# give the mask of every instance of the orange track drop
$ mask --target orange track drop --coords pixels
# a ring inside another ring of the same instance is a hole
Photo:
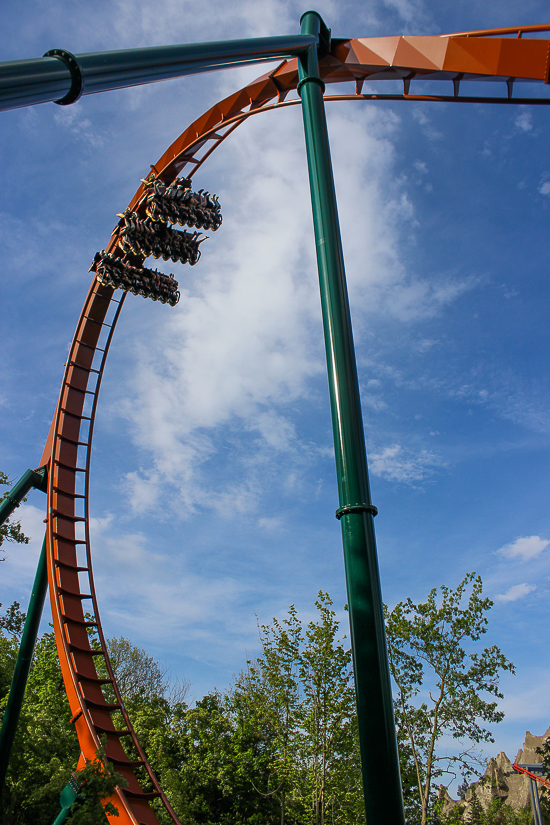
[[[138,742],[123,705],[110,663],[99,616],[93,579],[89,536],[88,499],[91,442],[99,390],[106,358],[125,295],[99,284],[94,277],[73,338],[56,411],[40,466],[49,464],[48,515],[48,575],[54,627],[63,677],[81,749],[80,767],[85,758],[92,760],[105,734],[107,757],[129,783],[111,799],[119,811],[118,825],[159,825],[149,802],[158,796],[174,823],[180,823],[159,785]],[[407,99],[448,100],[452,97],[408,95],[410,79],[447,80],[458,84],[463,80],[502,80],[510,84],[523,80],[549,82],[550,40],[523,37],[525,33],[550,30],[547,25],[434,37],[395,37],[333,40],[332,52],[319,63],[324,83],[355,81],[357,93],[327,97],[327,100],[363,100],[369,97],[360,93],[365,80],[402,79]],[[214,106],[184,131],[152,168],[167,183],[184,172],[190,178],[216,148],[240,123],[256,113],[300,102],[296,99],[284,100],[298,83],[297,60],[290,60]],[[139,764],[146,770],[155,792],[144,793],[134,773]],[[139,188],[129,206],[144,217],[143,186]],[[140,759],[135,761],[126,754],[122,742],[132,740]],[[116,229],[106,249],[116,255],[121,254]],[[95,626],[100,648],[92,648],[88,634],[89,625]],[[122,729],[116,729],[111,716],[115,712],[125,720]],[[103,694],[106,687],[116,700],[109,703]],[[101,678],[96,667],[97,659],[104,661]],[[88,611],[94,617],[90,623],[84,616]]]

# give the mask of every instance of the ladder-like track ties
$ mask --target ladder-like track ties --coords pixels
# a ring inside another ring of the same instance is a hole
[[[70,617],[66,615],[62,615],[62,619],[64,623],[74,623],[84,627],[97,627],[97,622],[93,621],[80,620]],[[108,678],[105,682],[109,683],[112,681]],[[77,568],[80,569],[85,569],[83,568]]]
[[[75,676],[79,682],[88,682],[95,685],[113,685],[111,678],[91,677],[83,674],[75,670]]]
[[[72,597],[83,600],[89,599],[93,599],[92,594],[86,594],[78,592],[75,592],[69,589],[62,587],[58,587],[57,592],[62,595],[72,596]]]
[[[159,825],[150,804],[151,800],[160,797],[172,821],[177,824],[177,819],[161,790],[135,735],[114,678],[97,608],[90,554],[88,500],[90,453],[97,402],[105,361],[125,296],[119,301],[113,299],[114,287],[95,281],[87,297],[66,364],[49,455],[50,466],[48,528],[48,574],[59,657],[75,726],[84,756],[92,760],[104,734],[106,758],[113,761],[128,783],[127,790],[118,789],[113,800],[121,816],[120,825]],[[135,773],[137,769],[145,770],[153,791],[143,791]],[[129,757],[121,743],[127,737],[132,741],[138,758]],[[93,621],[87,618],[83,606],[85,599],[92,602]],[[114,714],[122,714],[124,730],[110,718]],[[84,525],[84,535],[77,531],[78,525]],[[80,556],[86,547],[86,561]],[[106,317],[113,300],[110,319]],[[87,634],[93,630],[93,639]],[[80,486],[83,478],[84,492]]]
[[[104,650],[97,650],[85,647],[72,642],[67,642],[68,650],[82,652],[86,654],[90,655],[94,657],[100,656],[104,656]]]

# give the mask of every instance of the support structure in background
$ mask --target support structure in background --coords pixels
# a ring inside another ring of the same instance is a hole
[[[550,782],[544,778],[544,767],[542,763],[528,764],[518,764],[514,763],[513,766],[514,771],[526,775],[529,781],[529,786],[531,801],[531,808],[533,817],[534,825],[543,825],[543,821],[537,783],[541,784],[547,788],[550,788]]]

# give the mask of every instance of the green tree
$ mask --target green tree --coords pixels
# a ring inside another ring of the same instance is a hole
[[[473,825],[486,825],[486,820],[483,807],[477,796],[475,788],[474,786],[472,789],[472,794],[469,807],[469,822]]]
[[[475,788],[472,788],[472,794],[468,805],[457,805],[447,817],[441,816],[437,818],[437,822],[443,825],[496,825],[532,825],[532,814],[529,806],[516,811],[501,798],[493,798],[485,811],[476,795]],[[543,823],[546,825],[547,821],[543,814]]]
[[[151,700],[163,696],[167,688],[167,684],[165,680],[166,673],[162,671],[159,665],[152,656],[148,655],[146,651],[133,645],[129,640],[122,636],[108,639],[107,644],[110,660],[119,690],[125,699],[134,699],[139,697],[145,700]]]
[[[239,723],[257,732],[256,749],[261,755],[260,763],[263,767],[263,786],[254,781],[255,792],[278,802],[278,822],[319,825],[328,821],[335,823],[359,822],[364,818],[351,657],[351,653],[339,639],[339,626],[328,594],[320,592],[316,601],[318,618],[303,628],[294,606],[290,607],[287,617],[281,621],[274,619],[271,625],[260,625],[262,653],[237,680],[234,693]]]
[[[355,692],[352,672],[351,649],[346,650],[338,640],[339,624],[332,609],[332,602],[328,594],[320,592],[315,604],[319,613],[318,622],[311,621],[308,625],[304,647],[300,656],[300,676],[302,695],[299,711],[303,763],[307,766],[308,788],[311,798],[311,821],[317,825],[322,825],[337,812],[338,818],[347,819],[350,802],[355,802],[357,783],[353,781],[360,767],[357,757]]]
[[[179,742],[182,749],[177,811],[183,825],[265,825],[276,822],[276,810],[271,796],[264,796],[255,792],[254,785],[261,786],[265,770],[262,760],[261,744],[257,739],[254,731],[239,724],[235,714],[235,702],[230,698],[214,692],[196,703],[195,707],[186,710],[180,717]]]
[[[37,641],[21,714],[9,764],[2,801],[2,825],[23,825],[53,821],[59,812],[59,795],[75,766],[79,752],[78,741],[71,721],[71,714],[61,675],[54,634],[46,633]],[[4,630],[0,639],[1,670],[12,668],[17,652],[18,640],[15,634],[9,640]],[[20,624],[23,614],[16,615],[11,611],[11,624]],[[5,707],[9,687],[8,683],[2,701],[2,712]]]
[[[107,761],[105,754],[104,744],[97,750],[94,760],[87,760],[84,768],[74,774],[74,778],[79,790],[77,801],[72,805],[70,819],[71,825],[106,825],[106,814],[117,817],[119,813],[115,805],[109,801],[118,785],[124,787],[127,783],[125,778],[114,771],[113,764]]]
[[[538,747],[536,752],[542,756],[542,762],[546,779],[550,781],[550,738],[543,743],[542,747]]]
[[[54,634],[49,631],[37,641],[0,807],[1,825],[30,825],[53,822],[60,811],[59,797],[77,763],[80,751],[62,678]],[[136,695],[126,702],[137,724],[140,736],[151,750],[157,768],[168,788],[169,768],[180,769],[181,763],[171,759],[177,743],[173,709],[166,699],[137,690]],[[81,788],[81,798],[71,813],[71,821],[86,823],[106,823],[105,810],[114,787],[121,779],[105,761],[101,752],[76,776]],[[0,619],[0,715],[5,707],[25,616],[15,602]],[[143,650],[145,664],[150,665],[153,674],[159,667]]]
[[[485,815],[484,821],[485,825],[531,825],[532,817],[530,807],[526,807],[518,811],[516,811],[502,799],[494,798],[489,805]]]
[[[296,783],[298,732],[298,709],[300,701],[299,673],[300,665],[300,649],[303,642],[302,627],[295,608],[292,604],[286,618],[281,622],[274,617],[272,625],[263,625],[259,627],[262,647],[262,654],[237,680],[234,702],[238,720],[237,724],[250,732],[255,731],[257,736],[262,736],[265,748],[265,775],[261,784],[255,786],[256,792],[265,797],[273,797],[279,800],[281,825],[285,825],[288,797]]]
[[[110,662],[125,706],[140,743],[146,752],[149,763],[174,809],[179,812],[182,808],[182,793],[180,775],[184,745],[185,727],[181,722],[187,708],[183,700],[188,688],[186,681],[171,682],[167,677],[167,673],[147,651],[134,645],[131,641],[122,636],[106,639]],[[143,789],[147,792],[156,790],[145,768],[138,766],[135,773]],[[168,816],[162,803],[158,799],[151,802],[161,825],[171,825],[172,820]],[[136,761],[141,757],[132,744],[127,741],[123,744],[128,755]],[[100,657],[95,663],[101,676],[108,676],[104,660]],[[88,629],[92,646],[99,647],[99,640],[94,627]],[[112,717],[116,727],[123,728],[126,724],[121,714],[116,714]],[[105,688],[106,697],[110,702],[116,699],[113,691],[108,696]],[[88,620],[94,619],[90,613],[86,615]]]
[[[386,627],[391,674],[396,684],[395,714],[399,742],[410,750],[415,768],[422,825],[426,825],[433,800],[433,780],[453,767],[468,775],[478,766],[472,745],[494,741],[489,730],[482,724],[499,722],[503,717],[495,701],[487,700],[484,696],[503,698],[497,687],[502,671],[514,672],[514,667],[495,645],[473,652],[469,649],[487,630],[487,613],[494,604],[490,599],[482,597],[482,582],[480,577],[470,572],[454,590],[442,585],[439,600],[436,587],[430,591],[427,601],[416,605],[409,599],[396,605],[391,612],[386,609]],[[443,735],[451,736],[464,747],[455,754],[438,754],[437,743]]]

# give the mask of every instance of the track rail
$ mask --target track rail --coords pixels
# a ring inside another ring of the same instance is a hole
[[[100,620],[93,577],[89,527],[89,482],[92,438],[100,386],[106,359],[125,295],[98,283],[94,276],[71,346],[56,411],[40,465],[49,465],[47,537],[48,549],[48,576],[55,633],[63,677],[81,749],[80,765],[94,756],[104,735],[107,757],[128,782],[111,800],[119,810],[118,825],[159,825],[150,801],[159,798],[174,823],[179,822],[151,769],[130,722],[111,667]],[[520,35],[549,27],[526,27],[515,29],[428,38],[405,37],[333,41],[332,51],[319,64],[324,83],[355,82],[355,94],[326,95],[326,100],[408,99],[413,100],[462,100],[457,90],[462,79],[500,79],[507,83],[509,96],[516,79],[547,81],[550,62],[550,40],[525,38]],[[298,84],[297,60],[286,60],[273,70],[211,108],[179,136],[151,169],[167,184],[183,173],[191,178],[219,145],[251,115],[300,102],[298,98],[286,99]],[[408,95],[411,78],[453,80],[454,97]],[[404,95],[362,95],[364,81],[399,78],[404,83]],[[142,185],[127,207],[144,217],[145,197]],[[549,103],[547,99],[467,98],[480,101]],[[112,235],[106,251],[121,256],[118,226]],[[136,774],[145,771],[154,792],[144,792]],[[139,758],[128,756],[121,741],[131,742]],[[92,619],[87,619],[84,605],[91,603]],[[516,39],[494,36],[516,32]],[[89,629],[98,637],[95,644],[90,641]],[[124,720],[117,730],[113,717]]]
[[[87,296],[70,349],[49,445],[50,465],[48,492],[48,574],[54,628],[63,677],[81,749],[80,768],[86,759],[92,760],[104,737],[106,756],[128,783],[125,789],[117,788],[115,803],[120,815],[116,821],[123,825],[158,825],[158,821],[149,803],[152,798],[160,798],[174,823],[179,823],[149,765],[130,722],[113,674],[101,625],[93,578],[89,526],[89,483],[92,436],[102,375],[113,334],[126,295],[94,280]],[[153,792],[145,793],[135,775],[138,765],[147,773]],[[128,756],[121,742],[122,738],[130,740],[139,756],[137,760]],[[115,712],[124,725],[115,728],[112,716]],[[100,643],[91,642],[89,628]]]
[[[531,779],[538,782],[546,787],[550,788],[550,782],[543,777],[534,773],[523,766],[514,763],[512,767],[517,773],[521,773],[525,775]]]

